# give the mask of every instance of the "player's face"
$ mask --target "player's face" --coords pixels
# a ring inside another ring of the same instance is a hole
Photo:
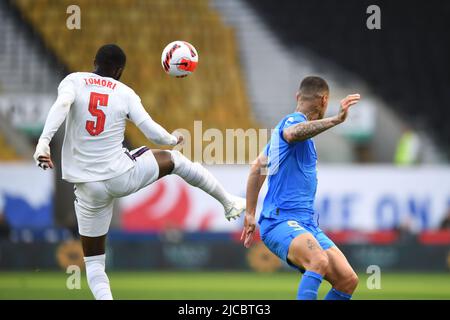
[[[319,112],[318,119],[323,119],[327,109],[328,105],[328,95],[325,95],[321,97],[321,107],[319,108]]]

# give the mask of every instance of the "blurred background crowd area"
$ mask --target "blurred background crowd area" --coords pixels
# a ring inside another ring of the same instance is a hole
[[[294,95],[300,80],[308,74],[320,74],[330,81],[332,98],[329,113],[335,112],[340,99],[350,92],[361,92],[364,103],[345,127],[317,140],[321,162],[411,162],[432,163],[447,162],[449,154],[449,127],[444,120],[448,118],[448,63],[449,46],[445,39],[449,26],[445,15],[450,9],[445,1],[417,4],[380,2],[382,9],[382,29],[370,31],[366,26],[368,1],[349,1],[344,4],[330,0],[313,3],[306,1],[268,1],[146,0],[80,1],[60,0],[10,0],[2,2],[1,13],[1,110],[3,120],[11,122],[17,130],[26,132],[31,139],[38,135],[59,81],[69,72],[91,70],[96,50],[104,43],[116,43],[123,47],[128,56],[128,63],[122,80],[137,92],[153,117],[170,130],[181,128],[192,130],[194,120],[202,119],[204,128],[272,128],[283,114],[290,112],[295,106]],[[200,64],[195,76],[182,80],[168,77],[161,69],[160,60],[162,48],[175,39],[182,39],[195,45],[200,55]],[[8,160],[22,155],[8,135],[2,132],[1,159]],[[70,14],[65,11],[74,4],[80,8],[81,29],[69,29],[66,24]],[[132,148],[148,143],[133,125],[127,132],[127,142]],[[409,157],[395,155],[399,143],[410,144]],[[441,15],[435,15],[437,7]]]
[[[77,71],[91,71],[96,50],[105,43],[118,43],[127,54],[127,66],[121,80],[134,89],[153,118],[170,131],[181,127],[193,131],[194,120],[201,120],[203,129],[272,129],[281,118],[295,109],[295,93],[302,78],[312,74],[324,77],[330,83],[331,97],[328,115],[336,114],[341,98],[358,91],[363,98],[345,124],[315,138],[319,159],[319,184],[317,208],[325,229],[334,232],[334,240],[345,245],[362,245],[355,249],[354,258],[362,263],[370,256],[396,268],[410,264],[415,254],[404,258],[397,250],[386,254],[386,245],[422,245],[420,253],[430,255],[431,269],[446,270],[449,264],[450,226],[450,170],[448,164],[450,153],[450,107],[450,44],[447,40],[450,29],[450,2],[435,0],[412,4],[406,1],[376,1],[381,10],[381,30],[371,30],[366,27],[367,8],[373,1],[359,1],[183,0],[5,0],[0,2],[0,221],[3,249],[17,255],[17,246],[21,244],[30,259],[0,260],[0,268],[40,265],[54,266],[55,261],[32,255],[36,247],[27,247],[29,243],[49,243],[53,246],[76,237],[72,186],[60,180],[60,151],[64,129],[60,130],[52,143],[52,153],[58,167],[54,173],[38,171],[31,160],[34,147],[55,97],[58,84],[66,74]],[[218,241],[219,251],[241,256],[223,262],[227,267],[246,266],[243,250],[230,251],[226,245],[239,245],[235,237],[243,221],[227,224],[218,205],[208,197],[170,177],[133,196],[120,200],[112,224],[112,240],[142,243],[175,243],[191,232],[200,244]],[[192,42],[199,54],[199,65],[194,75],[182,79],[171,78],[163,72],[160,60],[162,49],[174,39]],[[248,166],[211,165],[210,169],[227,188],[244,196]],[[151,144],[131,123],[127,128],[125,144],[129,149]],[[69,29],[67,7],[77,4],[81,14],[81,29]],[[241,141],[236,147],[248,154],[249,145]],[[259,261],[264,264],[266,252],[261,248]],[[416,261],[412,268],[428,269]],[[178,254],[188,254],[189,250],[185,248]],[[176,256],[174,252],[159,259]],[[201,257],[191,263],[202,261]]]

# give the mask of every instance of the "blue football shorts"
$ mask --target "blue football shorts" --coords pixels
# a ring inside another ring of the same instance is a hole
[[[323,249],[326,250],[335,245],[331,239],[311,220],[310,222],[301,221],[300,219],[286,218],[287,219],[279,218],[275,219],[262,217],[259,222],[260,224],[260,230],[261,238],[264,243],[269,249],[272,252],[284,261],[285,261],[291,266],[297,269],[303,270],[291,264],[287,259],[288,255],[289,247],[293,239],[302,234],[308,232],[313,235]]]

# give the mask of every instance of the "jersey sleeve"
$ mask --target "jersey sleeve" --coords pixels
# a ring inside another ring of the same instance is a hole
[[[129,98],[129,111],[128,115],[130,120],[134,123],[149,140],[157,144],[162,145],[176,145],[178,141],[178,138],[171,134],[167,132],[164,128],[154,121],[142,105],[141,100],[138,95],[131,90]]]
[[[58,87],[58,99],[60,99],[71,103],[75,100],[76,92],[75,85],[73,77],[73,73],[64,78],[60,83]]]
[[[50,109],[45,123],[43,131],[40,137],[40,141],[48,145],[56,132],[64,121],[68,113],[73,102],[74,102],[76,93],[75,89],[75,85],[72,74],[63,79],[58,87],[58,95],[56,100]]]
[[[129,95],[128,111],[129,119],[138,127],[141,123],[150,118],[150,116],[142,104],[141,101],[140,97],[133,91],[131,91]]]
[[[154,121],[150,117],[139,124],[138,127],[145,136],[151,141],[157,144],[162,145],[170,145],[175,146],[178,142],[178,138],[175,136],[167,132],[164,128]]]
[[[280,126],[279,129],[279,133],[280,137],[285,143],[289,144],[284,138],[283,132],[285,129],[290,127],[299,123],[305,122],[307,121],[306,117],[302,114],[298,113],[298,114],[288,116],[285,120]],[[294,144],[299,142],[293,142]]]

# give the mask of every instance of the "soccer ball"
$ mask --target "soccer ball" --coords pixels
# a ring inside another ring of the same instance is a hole
[[[189,74],[193,73],[197,66],[198,62],[198,55],[196,50],[193,45],[187,42],[183,41],[175,41],[168,44],[164,49],[162,53],[161,60],[162,66],[165,72],[168,74],[179,78],[188,76]]]

